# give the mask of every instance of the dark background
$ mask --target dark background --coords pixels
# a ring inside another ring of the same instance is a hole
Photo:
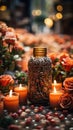
[[[1,12],[2,13],[4,13],[0,10],[0,20],[7,22],[8,25],[16,28],[18,27],[21,28],[26,28],[31,32],[32,32],[31,25],[32,25],[32,21],[31,8],[31,4],[33,0],[0,0],[0,8],[2,5],[6,5],[7,6],[7,10],[9,14],[7,14],[11,16],[9,16],[10,18],[11,19],[7,19],[3,17],[1,17]],[[56,7],[59,3],[60,4],[63,6],[63,10],[62,12],[63,16],[64,16],[62,20],[60,20],[61,32],[61,33],[65,34],[69,34],[72,35],[73,33],[73,0],[53,0],[53,5],[55,12],[57,12]],[[3,14],[2,15],[3,16]]]

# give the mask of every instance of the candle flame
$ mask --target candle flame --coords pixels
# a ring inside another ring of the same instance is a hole
[[[12,97],[12,90],[10,90],[9,96]]]
[[[54,82],[54,86],[56,90],[56,83],[57,83],[55,79]]]
[[[22,88],[22,84],[21,85],[20,83],[19,88]]]
[[[55,86],[57,82],[55,81],[57,80],[54,80],[54,84]]]
[[[54,93],[57,93],[55,86],[54,88]]]

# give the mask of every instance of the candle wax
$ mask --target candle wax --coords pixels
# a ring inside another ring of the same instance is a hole
[[[19,94],[19,100],[20,104],[24,104],[26,102],[27,98],[27,87],[16,87],[14,88],[14,92],[20,93]]]
[[[59,106],[59,100],[63,93],[62,91],[57,91],[56,93],[52,92],[50,92],[49,97],[51,107],[56,108]]]
[[[17,110],[19,106],[19,95],[18,94],[16,95],[11,95],[13,96],[7,95],[4,97],[4,105],[5,109],[6,109],[10,112],[18,111]]]

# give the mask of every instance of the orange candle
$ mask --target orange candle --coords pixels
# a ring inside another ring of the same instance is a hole
[[[4,103],[3,100],[4,96],[0,93],[0,115],[2,115],[4,107]]]
[[[14,93],[15,92],[19,93],[19,103],[21,104],[25,104],[27,100],[27,86],[22,86],[20,83],[20,85],[15,87],[14,89]]]
[[[3,112],[4,106],[3,101],[0,101],[0,116]]]
[[[10,112],[12,112],[17,111],[17,110],[19,106],[19,94],[14,92],[13,93],[11,89],[10,92],[10,93],[5,95],[4,98],[4,105],[5,109],[6,109]]]
[[[62,83],[57,83],[55,79],[53,84],[52,82],[52,89],[54,89],[54,86],[57,90],[61,90],[62,88]]]
[[[56,108],[60,107],[59,106],[59,100],[61,97],[63,93],[63,91],[61,90],[59,91],[58,92],[54,86],[54,90],[50,92],[49,97],[49,99],[51,107]]]

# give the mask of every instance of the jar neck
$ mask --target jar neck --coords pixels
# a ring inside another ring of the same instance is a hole
[[[38,48],[34,48],[33,51],[33,56],[36,57],[46,57],[47,55],[47,48],[36,47]]]

